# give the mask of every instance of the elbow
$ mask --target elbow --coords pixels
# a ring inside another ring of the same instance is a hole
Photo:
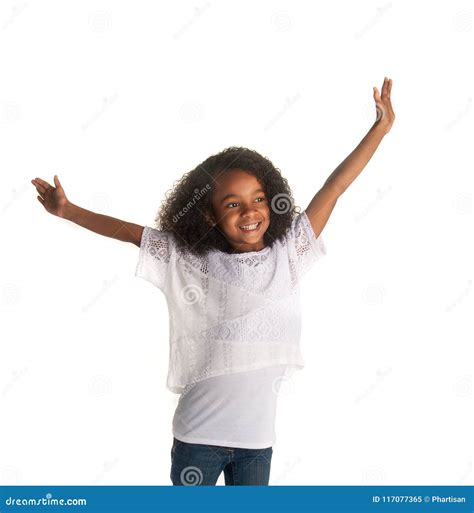
[[[330,192],[329,193],[333,201],[337,201],[338,198],[344,193],[347,188],[347,186],[346,186],[339,181],[334,178],[330,179],[329,179],[324,183],[323,188]]]

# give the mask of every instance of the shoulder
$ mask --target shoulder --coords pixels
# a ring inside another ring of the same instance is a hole
[[[175,237],[173,233],[168,231],[163,231],[151,226],[144,226],[141,236],[140,243],[140,249],[149,253],[153,254],[157,253],[162,255],[171,253],[175,248],[176,244],[175,241]]]
[[[306,211],[301,212],[296,214],[291,223],[286,233],[286,239],[294,240],[306,235],[311,234],[312,230]]]

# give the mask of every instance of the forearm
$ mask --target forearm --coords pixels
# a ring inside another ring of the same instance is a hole
[[[337,191],[339,196],[343,193],[361,172],[375,152],[386,132],[375,123],[358,145],[349,155],[333,172],[326,181],[325,184],[331,183]]]
[[[127,222],[108,216],[89,211],[69,202],[65,209],[65,213],[62,217],[75,223],[83,227],[101,235],[117,239],[126,242],[132,242],[138,246],[140,243],[141,232],[143,227],[139,225]]]

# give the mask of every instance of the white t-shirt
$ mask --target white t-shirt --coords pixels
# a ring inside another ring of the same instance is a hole
[[[173,234],[145,226],[143,231],[138,262],[135,275],[149,281],[165,294],[169,315],[169,366],[166,386],[172,392],[181,393],[188,387],[208,378],[283,365],[302,369],[304,363],[300,348],[301,321],[299,283],[302,277],[315,261],[327,252],[321,236],[316,238],[305,211],[295,217],[284,238],[260,251],[230,254],[215,250],[199,257],[189,252],[182,254],[177,251]]]
[[[197,382],[182,393],[174,415],[172,426],[173,435],[183,442],[241,448],[260,449],[272,447],[276,443],[275,426],[277,395],[281,387],[285,387],[286,365],[271,367],[213,377]]]

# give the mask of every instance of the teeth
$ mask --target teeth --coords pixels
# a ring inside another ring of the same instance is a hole
[[[240,228],[244,230],[249,231],[256,229],[259,224],[260,223],[255,223],[257,224],[241,226]]]

